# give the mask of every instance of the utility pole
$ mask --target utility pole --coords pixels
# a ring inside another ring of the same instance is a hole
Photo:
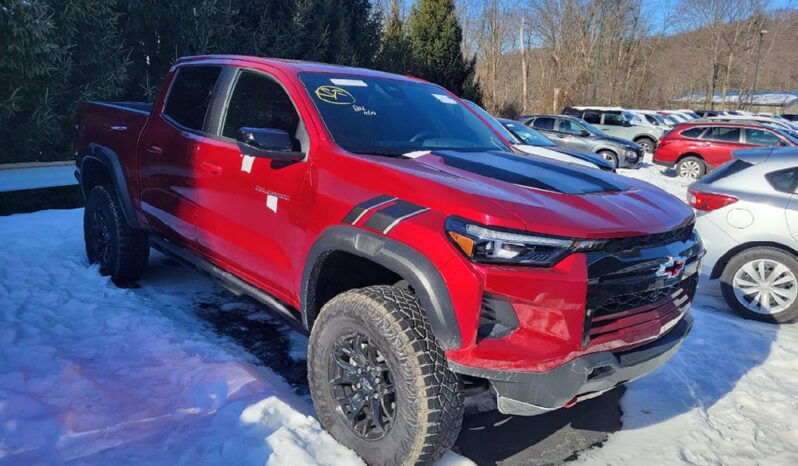
[[[761,54],[761,48],[762,44],[763,36],[768,33],[768,29],[761,29],[759,32],[759,37],[757,51],[757,57],[753,82],[752,88],[748,98],[749,110],[752,108],[752,102],[754,98],[755,93],[757,90],[757,82],[760,64]]]

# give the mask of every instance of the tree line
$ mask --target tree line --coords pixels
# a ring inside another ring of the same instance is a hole
[[[69,159],[69,141],[74,122],[73,115],[79,101],[89,99],[122,100],[152,100],[169,67],[178,57],[202,54],[238,54],[297,59],[371,68],[417,76],[439,84],[458,94],[480,102],[482,93],[475,77],[476,57],[463,55],[463,35],[453,0],[417,0],[408,15],[401,15],[397,6],[386,12],[366,0],[0,0],[0,141],[0,162]]]
[[[653,2],[649,0],[460,0],[459,5],[467,52],[477,56],[477,76],[484,92],[484,104],[488,110],[511,117],[523,112],[559,112],[565,105],[597,105],[633,108],[669,108],[689,105],[672,101],[683,93],[704,97],[693,106],[712,108],[711,95],[744,95],[753,90],[757,64],[760,68],[757,90],[798,90],[798,13],[793,9],[775,9],[768,0],[671,0],[667,2]],[[745,107],[741,99],[736,106]]]

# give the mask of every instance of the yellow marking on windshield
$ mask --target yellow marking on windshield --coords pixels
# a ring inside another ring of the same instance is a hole
[[[352,104],[356,101],[353,95],[346,90],[339,87],[327,85],[323,85],[318,87],[315,91],[316,96],[321,100],[327,103],[341,105],[347,105]]]

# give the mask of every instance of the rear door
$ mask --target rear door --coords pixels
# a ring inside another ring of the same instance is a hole
[[[304,211],[301,207],[303,189],[306,183],[310,164],[307,160],[289,163],[263,158],[244,156],[236,140],[238,130],[243,127],[284,130],[293,137],[294,150],[308,154],[310,137],[291,98],[282,85],[272,76],[263,72],[240,68],[229,68],[225,73],[225,90],[214,105],[214,138],[199,156],[200,171],[198,182],[198,238],[201,246],[209,257],[245,279],[288,301],[292,294],[292,278],[302,265],[297,253],[305,236],[303,225]]]
[[[139,173],[141,185],[141,208],[152,229],[172,240],[191,247],[196,246],[196,158],[202,144],[206,139],[206,117],[214,89],[221,72],[221,66],[197,65],[183,65],[176,71],[163,103],[155,107],[139,141]]]
[[[732,151],[741,147],[741,136],[742,132],[740,127],[724,126],[711,126],[700,137],[699,147],[706,163],[712,167],[718,166],[730,160]]]

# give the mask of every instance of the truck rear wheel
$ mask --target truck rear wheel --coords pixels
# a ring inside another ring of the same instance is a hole
[[[451,448],[460,430],[464,409],[464,395],[459,377],[448,369],[444,353],[435,341],[418,299],[409,291],[390,286],[374,286],[341,293],[323,307],[313,326],[309,343],[308,372],[310,390],[321,424],[336,439],[356,452],[369,464],[413,464],[434,462]]]
[[[112,186],[101,185],[95,187],[89,192],[84,213],[84,238],[87,256],[90,264],[99,263],[101,275],[110,275],[115,284],[122,285],[132,282],[140,278],[147,265],[149,256],[149,239],[146,231],[132,228],[127,224]]]

